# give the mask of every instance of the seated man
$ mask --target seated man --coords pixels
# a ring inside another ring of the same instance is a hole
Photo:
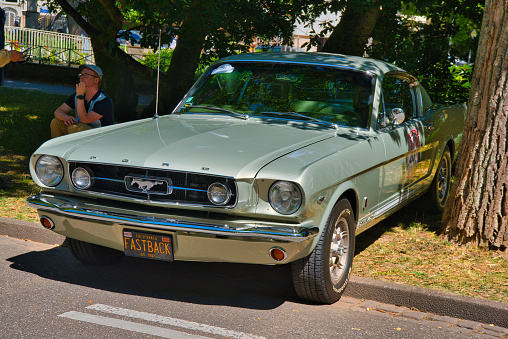
[[[76,86],[76,93],[71,95],[54,113],[55,117],[51,123],[51,137],[53,138],[93,128],[110,125],[114,124],[113,104],[111,98],[108,97],[100,86],[102,81],[103,74],[101,69],[97,66],[93,65],[81,65],[79,69],[81,73],[79,75],[80,81]],[[73,108],[75,111],[75,116],[68,115]]]

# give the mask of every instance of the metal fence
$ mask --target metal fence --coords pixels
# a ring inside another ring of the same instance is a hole
[[[5,44],[7,49],[13,49],[24,52],[30,61],[48,64],[65,65],[70,66],[84,64],[82,63],[95,64],[90,38],[68,34],[34,29],[6,26],[5,29]]]

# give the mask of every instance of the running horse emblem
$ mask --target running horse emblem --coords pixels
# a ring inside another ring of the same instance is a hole
[[[149,192],[154,186],[163,184],[163,182],[161,181],[141,180],[142,179],[133,179],[131,183],[132,186],[134,186],[134,184],[137,184],[140,190],[141,188],[142,192],[148,194],[148,190]]]

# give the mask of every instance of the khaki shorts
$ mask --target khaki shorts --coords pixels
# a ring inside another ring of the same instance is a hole
[[[90,129],[92,129],[93,128],[88,125],[80,122],[76,122],[72,125],[69,126],[65,125],[64,121],[54,118],[51,123],[50,125],[51,129],[51,137],[53,138],[82,131]]]

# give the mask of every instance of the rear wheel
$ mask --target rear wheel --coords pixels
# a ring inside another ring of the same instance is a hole
[[[431,185],[426,195],[426,199],[428,208],[431,212],[439,213],[443,212],[446,203],[448,198],[451,186],[451,174],[452,164],[450,151],[447,146],[444,151],[437,169],[435,176]]]
[[[348,200],[344,199],[338,202],[334,207],[331,213],[317,245],[313,252],[308,256],[292,263],[292,277],[294,286],[297,293],[300,298],[310,301],[330,304],[340,299],[349,280],[354,255],[355,241],[355,221],[352,208]]]
[[[103,265],[112,264],[119,261],[124,256],[123,252],[119,251],[113,249],[90,243],[70,238],[67,238],[67,243],[70,250],[72,254],[75,258],[81,262],[86,264]]]

